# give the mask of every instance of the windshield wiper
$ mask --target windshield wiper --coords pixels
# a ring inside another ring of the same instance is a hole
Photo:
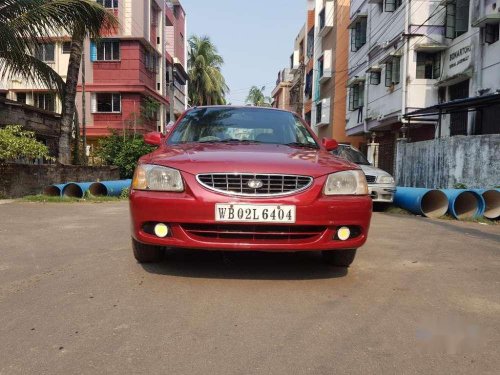
[[[318,149],[319,147],[317,145],[310,143],[292,142],[290,143],[285,144],[286,146],[299,147],[305,148]]]
[[[262,143],[262,142],[254,140],[249,140],[231,139],[226,139],[222,140],[216,142],[218,143]]]

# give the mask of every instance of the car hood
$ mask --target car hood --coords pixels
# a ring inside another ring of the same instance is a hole
[[[141,158],[141,162],[166,166],[193,174],[206,173],[230,173],[234,172],[249,173],[269,173],[305,175],[316,177],[339,171],[360,168],[356,165],[335,156],[324,150],[305,149],[283,145],[269,144],[222,144],[208,143],[204,144],[192,143],[179,145],[163,146],[154,152]]]
[[[390,174],[379,168],[377,168],[371,165],[359,165],[359,166],[363,171],[366,174],[364,175],[381,176],[390,176]]]

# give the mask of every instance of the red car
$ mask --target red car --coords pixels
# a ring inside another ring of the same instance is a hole
[[[133,251],[138,262],[153,262],[161,260],[165,248],[181,248],[211,250],[292,252],[297,251],[322,251],[324,259],[333,265],[347,267],[352,263],[357,249],[366,242],[372,211],[372,203],[364,174],[358,166],[329,153],[338,146],[336,141],[325,139],[320,143],[307,125],[296,114],[281,110],[253,107],[212,106],[194,108],[187,111],[171,129],[166,137],[159,133],[149,133],[145,138],[147,143],[159,146],[157,150],[141,158],[134,175],[130,197]]]

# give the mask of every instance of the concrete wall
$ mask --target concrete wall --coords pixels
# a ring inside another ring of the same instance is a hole
[[[117,167],[107,166],[99,167],[54,165],[31,165],[8,163],[0,164],[0,198],[15,198],[22,197],[27,195],[40,194],[46,186],[56,183],[75,182],[81,182],[103,180],[119,180],[119,171]]]
[[[25,130],[34,131],[38,140],[43,142],[47,145],[52,156],[57,156],[58,152],[60,125],[60,116],[54,113],[43,110],[38,108],[12,101],[0,98],[0,127],[7,125],[22,125]]]
[[[469,188],[486,188],[500,186],[500,135],[482,135],[478,136],[457,136],[413,143],[399,142],[397,149],[396,172],[396,179],[398,186],[437,188],[452,188],[455,183],[463,183]]]

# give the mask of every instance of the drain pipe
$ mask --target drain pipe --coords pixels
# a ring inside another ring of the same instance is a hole
[[[407,120],[403,117],[406,112],[407,102],[407,79],[408,71],[409,57],[410,45],[409,47],[410,39],[404,41],[405,45],[405,52],[403,56],[404,60],[403,69],[402,80],[403,78],[402,87],[403,95],[402,99],[401,116],[401,122],[404,128],[405,126],[406,128]],[[408,36],[411,32],[409,28],[411,13],[410,11],[411,7],[411,0],[408,0],[408,4],[405,8],[405,32]]]

